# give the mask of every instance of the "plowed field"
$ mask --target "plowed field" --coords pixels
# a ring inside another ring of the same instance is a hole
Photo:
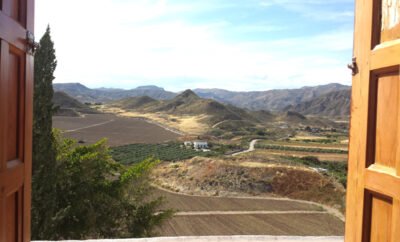
[[[82,144],[92,144],[104,138],[108,138],[108,145],[113,146],[117,146],[136,143],[159,143],[177,139],[180,135],[165,129],[157,125],[136,118],[122,117],[110,114],[92,114],[81,117],[71,117],[55,116],[53,119],[53,127],[66,131],[63,135],[64,137],[84,142]]]

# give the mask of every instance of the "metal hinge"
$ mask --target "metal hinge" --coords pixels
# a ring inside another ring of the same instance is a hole
[[[34,54],[36,50],[39,46],[39,43],[35,42],[35,38],[34,34],[28,31],[26,33],[26,37],[27,53],[33,55],[35,55]]]
[[[352,70],[352,74],[353,76],[357,74],[358,72],[358,65],[357,67],[356,57],[352,57],[352,62],[346,66],[348,67],[348,68]]]

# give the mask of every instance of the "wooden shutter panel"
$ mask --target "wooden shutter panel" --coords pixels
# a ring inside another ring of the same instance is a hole
[[[33,59],[26,41],[27,31],[33,33],[34,5],[34,0],[0,0],[0,241],[30,241],[30,201],[31,179],[32,126],[33,88]]]
[[[358,69],[353,77],[351,111],[349,155],[349,167],[346,214],[346,233],[345,238],[347,242],[354,241],[388,241],[395,242],[400,241],[400,80],[399,76],[400,56],[400,0],[356,0],[356,8],[354,38],[354,53]]]

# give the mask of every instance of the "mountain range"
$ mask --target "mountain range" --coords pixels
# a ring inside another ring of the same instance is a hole
[[[316,98],[293,105],[289,105],[282,110],[284,111],[293,111],[307,115],[321,116],[338,119],[342,119],[347,118],[350,114],[351,90],[345,90],[335,91],[330,92],[316,97]]]
[[[237,132],[244,131],[248,131],[263,127],[275,127],[279,126],[283,123],[293,127],[304,126],[332,127],[336,125],[328,120],[320,118],[306,117],[299,113],[292,111],[288,111],[281,113],[274,113],[263,110],[253,111],[255,110],[246,110],[231,104],[222,103],[216,100],[199,97],[196,93],[191,90],[186,90],[170,100],[157,100],[146,96],[126,98],[104,104],[108,108],[116,108],[121,109],[127,112],[152,113],[156,113],[161,116],[166,115],[171,115],[175,117],[185,117],[189,116],[196,117],[201,117],[200,122],[207,125],[212,132],[225,131],[232,131]]]
[[[333,83],[331,84],[293,89],[282,89],[263,91],[241,92],[235,92],[222,89],[194,89],[193,92],[201,98],[212,99],[222,103],[229,104],[248,110],[265,110],[277,112],[288,111],[294,111],[306,115],[320,115],[332,118],[347,118],[350,106],[350,86]],[[91,89],[79,83],[68,83],[64,84],[54,84],[54,90],[63,91],[82,102],[97,103],[107,103],[124,98],[146,96],[155,100],[170,100],[179,95],[179,93],[170,92],[156,86],[143,86],[129,90],[109,88],[101,88]]]
[[[99,88],[91,89],[79,83],[61,83],[63,84],[54,83],[53,87],[55,91],[62,91],[67,93],[81,102],[86,103],[104,103],[119,99],[128,97],[147,96],[161,100],[171,99],[178,94],[171,92],[167,91],[162,88],[155,86],[144,86],[129,90],[112,88]]]

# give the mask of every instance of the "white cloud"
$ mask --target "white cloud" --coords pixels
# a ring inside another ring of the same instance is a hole
[[[132,88],[144,84],[156,84],[177,91],[187,88],[206,87],[216,87],[234,90],[262,90],[283,87],[294,87],[335,82],[349,84],[351,77],[343,61],[336,52],[346,51],[351,52],[352,44],[350,31],[343,31],[324,33],[314,36],[284,39],[273,41],[245,42],[228,43],[216,37],[216,32],[230,24],[223,20],[213,23],[193,25],[182,19],[173,19],[162,21],[154,21],[160,18],[183,12],[196,11],[203,6],[198,4],[170,5],[166,0],[154,1],[71,0],[65,1],[37,0],[37,37],[43,33],[47,23],[51,24],[53,38],[55,42],[58,65],[56,73],[56,82],[80,82],[92,87],[108,86]],[[282,26],[238,26],[237,31],[245,30],[274,31],[282,29]],[[183,81],[171,84],[174,79]]]

